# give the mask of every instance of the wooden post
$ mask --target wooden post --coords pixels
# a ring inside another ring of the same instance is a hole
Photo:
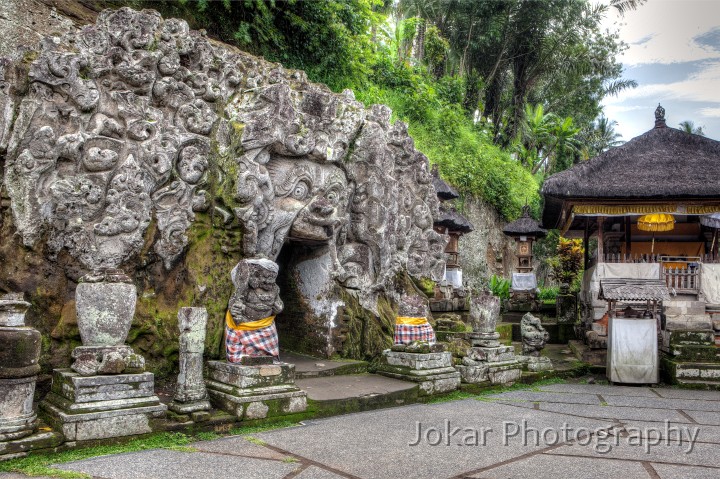
[[[603,233],[605,217],[599,215],[598,220],[598,250],[597,254],[598,258],[598,263],[604,263],[604,233]]]
[[[625,216],[625,246],[626,244],[625,252],[627,257],[631,257],[631,220],[630,216]]]

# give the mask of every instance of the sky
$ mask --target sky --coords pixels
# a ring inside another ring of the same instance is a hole
[[[612,7],[605,21],[605,27],[618,30],[621,38],[629,47],[618,60],[624,65],[623,78],[636,80],[639,87],[625,91],[614,97],[608,97],[603,101],[605,117],[616,121],[615,130],[622,135],[622,140],[626,141],[645,132],[654,126],[654,112],[659,102],[665,108],[667,125],[676,128],[681,121],[690,120],[698,126],[702,126],[706,136],[720,140],[720,0],[649,0],[636,10],[628,12],[621,18]]]

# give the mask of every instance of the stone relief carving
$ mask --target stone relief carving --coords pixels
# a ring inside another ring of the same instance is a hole
[[[29,66],[29,87],[22,97],[14,97],[7,60],[0,67],[0,108],[17,112],[11,129],[4,114],[0,127],[0,145],[7,145],[5,184],[10,197],[15,227],[28,247],[46,241],[51,257],[65,251],[88,271],[115,268],[128,264],[147,245],[170,270],[188,246],[187,232],[199,211],[213,207],[243,231],[242,256],[276,259],[286,242],[328,247],[331,258],[330,277],[372,303],[374,295],[387,289],[397,272],[404,270],[417,277],[443,278],[446,237],[432,230],[439,208],[425,156],[416,150],[403,122],[390,123],[391,110],[378,104],[366,109],[349,90],[337,95],[323,86],[309,83],[303,72],[287,70],[208,39],[179,19],[163,20],[156,11],[123,9],[101,12],[96,23],[59,39],[44,41]],[[230,198],[218,203],[214,184],[228,179],[235,187]],[[151,223],[157,226],[154,238],[146,237]],[[231,160],[220,167],[219,156]]]

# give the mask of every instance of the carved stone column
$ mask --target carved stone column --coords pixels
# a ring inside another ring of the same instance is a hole
[[[208,314],[206,308],[192,307],[182,307],[178,314],[178,326],[180,330],[180,340],[179,373],[174,398],[170,404],[169,409],[180,414],[184,414],[211,409],[203,377],[203,360]]]
[[[0,442],[15,440],[32,434],[37,426],[37,418],[33,408],[33,400],[37,376],[40,370],[38,362],[41,349],[41,332],[24,325],[25,313],[31,305],[24,301],[21,294],[8,294],[0,298]]]

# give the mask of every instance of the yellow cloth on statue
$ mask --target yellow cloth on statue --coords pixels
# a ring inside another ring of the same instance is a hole
[[[226,313],[226,323],[227,327],[237,331],[252,331],[261,329],[270,326],[273,322],[276,316],[271,316],[260,320],[249,322],[241,323],[237,326],[233,321],[231,313],[230,314],[229,309]]]
[[[423,317],[396,317],[396,324],[407,325],[412,325],[417,326],[427,324],[427,318]]]

